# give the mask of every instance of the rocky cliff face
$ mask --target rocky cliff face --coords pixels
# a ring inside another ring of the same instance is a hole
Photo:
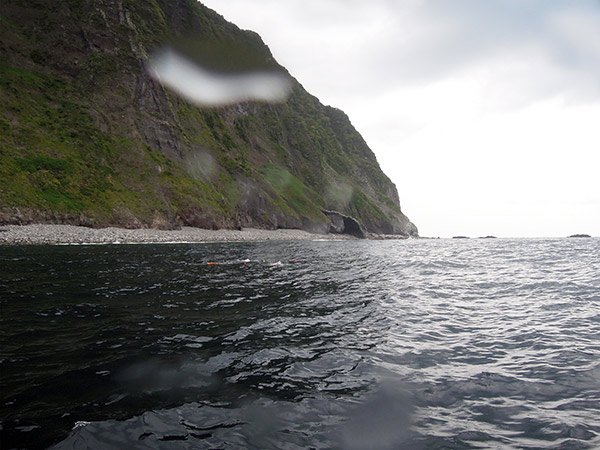
[[[374,155],[342,111],[324,106],[293,79],[291,94],[283,104],[249,102],[218,108],[196,107],[159,84],[147,74],[148,54],[181,36],[194,36],[204,49],[227,41],[267,67],[282,70],[257,34],[239,29],[194,0],[64,0],[2,0],[0,10],[0,222],[20,223],[42,221],[102,226],[110,224],[131,227],[172,227],[188,225],[210,228],[250,226],[266,228],[298,228],[327,232],[330,222],[322,210],[334,210],[359,220],[370,233],[417,235],[416,227],[401,213],[396,188],[379,167]]]

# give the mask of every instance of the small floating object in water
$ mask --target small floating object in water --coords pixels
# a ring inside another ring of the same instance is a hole
[[[216,265],[219,263],[217,262],[207,262],[207,265]]]

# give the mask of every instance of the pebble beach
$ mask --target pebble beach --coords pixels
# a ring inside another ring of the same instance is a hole
[[[105,228],[98,229],[78,226],[66,225],[33,224],[29,225],[12,225],[0,226],[0,245],[50,245],[83,244],[112,244],[175,243],[276,241],[299,241],[324,239],[329,240],[341,240],[356,239],[347,235],[326,235],[310,233],[302,230],[290,229],[269,230],[246,228],[239,230],[230,230],[226,229],[214,230],[186,227],[179,230],[139,229]]]

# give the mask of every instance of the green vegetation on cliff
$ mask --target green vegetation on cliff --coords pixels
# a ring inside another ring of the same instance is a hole
[[[179,51],[202,58],[215,69],[227,70],[232,57],[223,59],[217,49],[224,45],[237,49],[236,65],[260,63],[264,68],[280,68],[257,34],[241,30],[195,0],[86,0],[54,2],[49,0],[4,0],[0,7],[0,222],[49,221],[101,225],[173,227],[181,224],[205,227],[290,227],[326,231],[328,221],[321,209],[334,210],[353,216],[373,232],[416,234],[416,229],[401,212],[395,187],[380,169],[374,155],[343,112],[321,104],[295,81],[287,102],[274,105],[252,102],[217,108],[201,108],[185,101],[150,78],[146,69],[148,55],[162,45],[179,39]],[[190,43],[181,37],[195,36]]]

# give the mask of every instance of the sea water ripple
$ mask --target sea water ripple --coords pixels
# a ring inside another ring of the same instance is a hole
[[[6,247],[0,250],[2,447],[67,449],[84,448],[461,448],[600,448],[600,239],[490,239],[456,240],[361,241],[65,247]]]

